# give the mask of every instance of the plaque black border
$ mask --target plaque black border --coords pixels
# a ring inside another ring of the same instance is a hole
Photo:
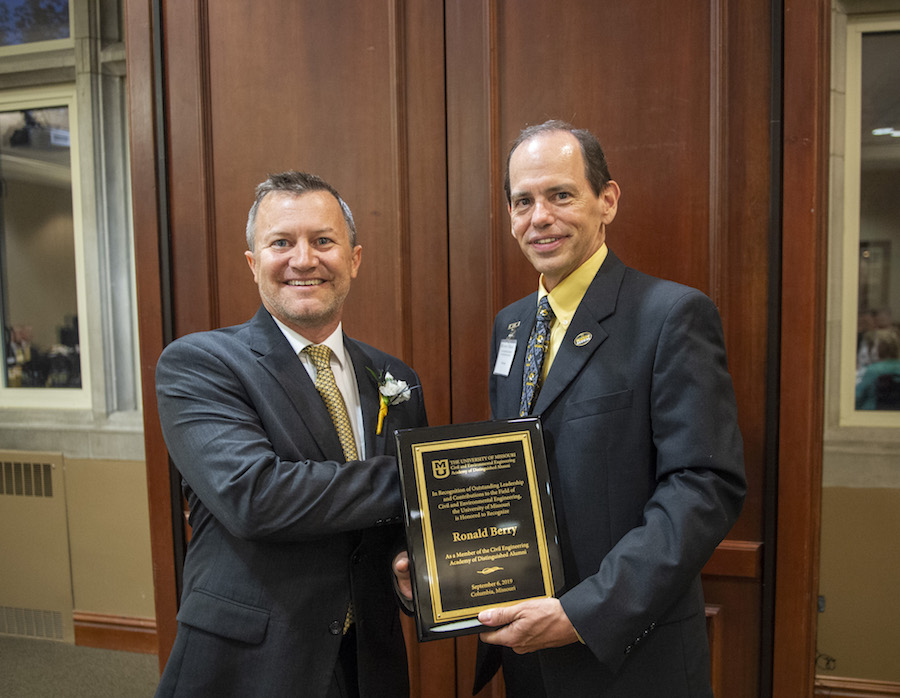
[[[477,613],[483,609],[514,604],[531,599],[552,597],[563,585],[563,570],[541,423],[537,416],[516,419],[488,421],[400,430],[395,432],[399,468],[404,504],[404,512],[418,641],[427,641],[477,633],[486,629],[477,620]],[[534,520],[544,593],[536,596],[526,596],[502,603],[486,603],[479,599],[470,607],[445,611],[441,605],[441,586],[433,542],[429,543],[432,507],[422,508],[424,481],[422,454],[426,452],[473,447],[505,442],[522,444],[524,453],[524,477],[528,482],[529,504]]]

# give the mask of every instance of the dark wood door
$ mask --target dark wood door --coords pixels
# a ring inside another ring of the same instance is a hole
[[[779,251],[772,243],[773,220],[773,119],[772,16],[769,0],[698,3],[694,0],[569,0],[558,4],[535,0],[332,0],[259,0],[223,3],[130,0],[127,13],[136,243],[138,252],[146,432],[161,663],[174,640],[179,541],[165,449],[155,417],[152,370],[164,342],[176,335],[244,321],[258,308],[258,297],[243,256],[245,220],[254,187],[267,173],[292,168],[314,171],[337,186],[356,216],[364,258],[343,319],[347,333],[402,357],[420,372],[432,424],[487,419],[488,348],[492,318],[500,308],[536,288],[537,278],[509,234],[502,183],[507,147],[523,125],[560,117],[598,133],[623,194],[608,243],[628,265],[705,290],[721,309],[745,442],[750,494],[739,522],[703,574],[718,696],[756,696],[768,689],[771,601],[764,593],[766,539],[772,540],[766,473],[771,471],[772,348],[771,277]],[[469,696],[474,658],[474,638],[410,645],[413,691],[420,696]],[[483,694],[502,696],[502,681],[495,681]]]

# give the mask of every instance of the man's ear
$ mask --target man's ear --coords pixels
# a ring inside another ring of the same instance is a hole
[[[357,245],[352,249],[351,256],[351,279],[357,278],[358,272],[361,262],[362,245]]]
[[[611,223],[615,217],[617,212],[617,206],[621,193],[620,186],[613,180],[609,180],[600,194],[600,199],[603,210],[603,217],[602,221],[605,225]]]
[[[255,257],[253,252],[248,250],[244,252],[245,259],[246,258],[254,279],[254,283],[258,283],[256,272],[255,263]]]

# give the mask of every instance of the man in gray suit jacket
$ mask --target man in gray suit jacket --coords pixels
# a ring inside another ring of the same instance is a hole
[[[289,172],[270,176],[259,188],[247,222],[248,260],[264,306],[248,323],[182,337],[168,346],[159,360],[156,377],[160,418],[169,452],[183,479],[192,532],[184,567],[184,583],[176,640],[158,688],[158,696],[298,696],[327,697],[407,695],[409,691],[405,649],[392,582],[391,559],[403,546],[399,482],[392,435],[394,429],[426,425],[425,410],[417,375],[400,360],[342,334],[342,306],[362,259],[350,210],[331,186],[311,174]]]
[[[742,445],[718,312],[712,302],[697,290],[645,275],[625,266],[605,245],[606,227],[615,217],[620,189],[609,175],[602,149],[593,134],[556,121],[525,129],[511,149],[507,167],[507,191],[513,236],[541,276],[539,291],[502,310],[494,323],[490,396],[494,419],[534,414],[542,418],[567,583],[558,597],[485,611],[478,618],[496,629],[481,634],[476,691],[502,666],[508,696],[686,697],[711,695],[709,657],[700,571],[739,515],[745,492]],[[542,315],[550,329],[535,321],[544,296],[550,301]]]

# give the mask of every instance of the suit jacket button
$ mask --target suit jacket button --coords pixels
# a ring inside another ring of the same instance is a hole
[[[329,629],[332,635],[337,635],[341,634],[342,630],[342,623],[334,619],[329,625]]]

